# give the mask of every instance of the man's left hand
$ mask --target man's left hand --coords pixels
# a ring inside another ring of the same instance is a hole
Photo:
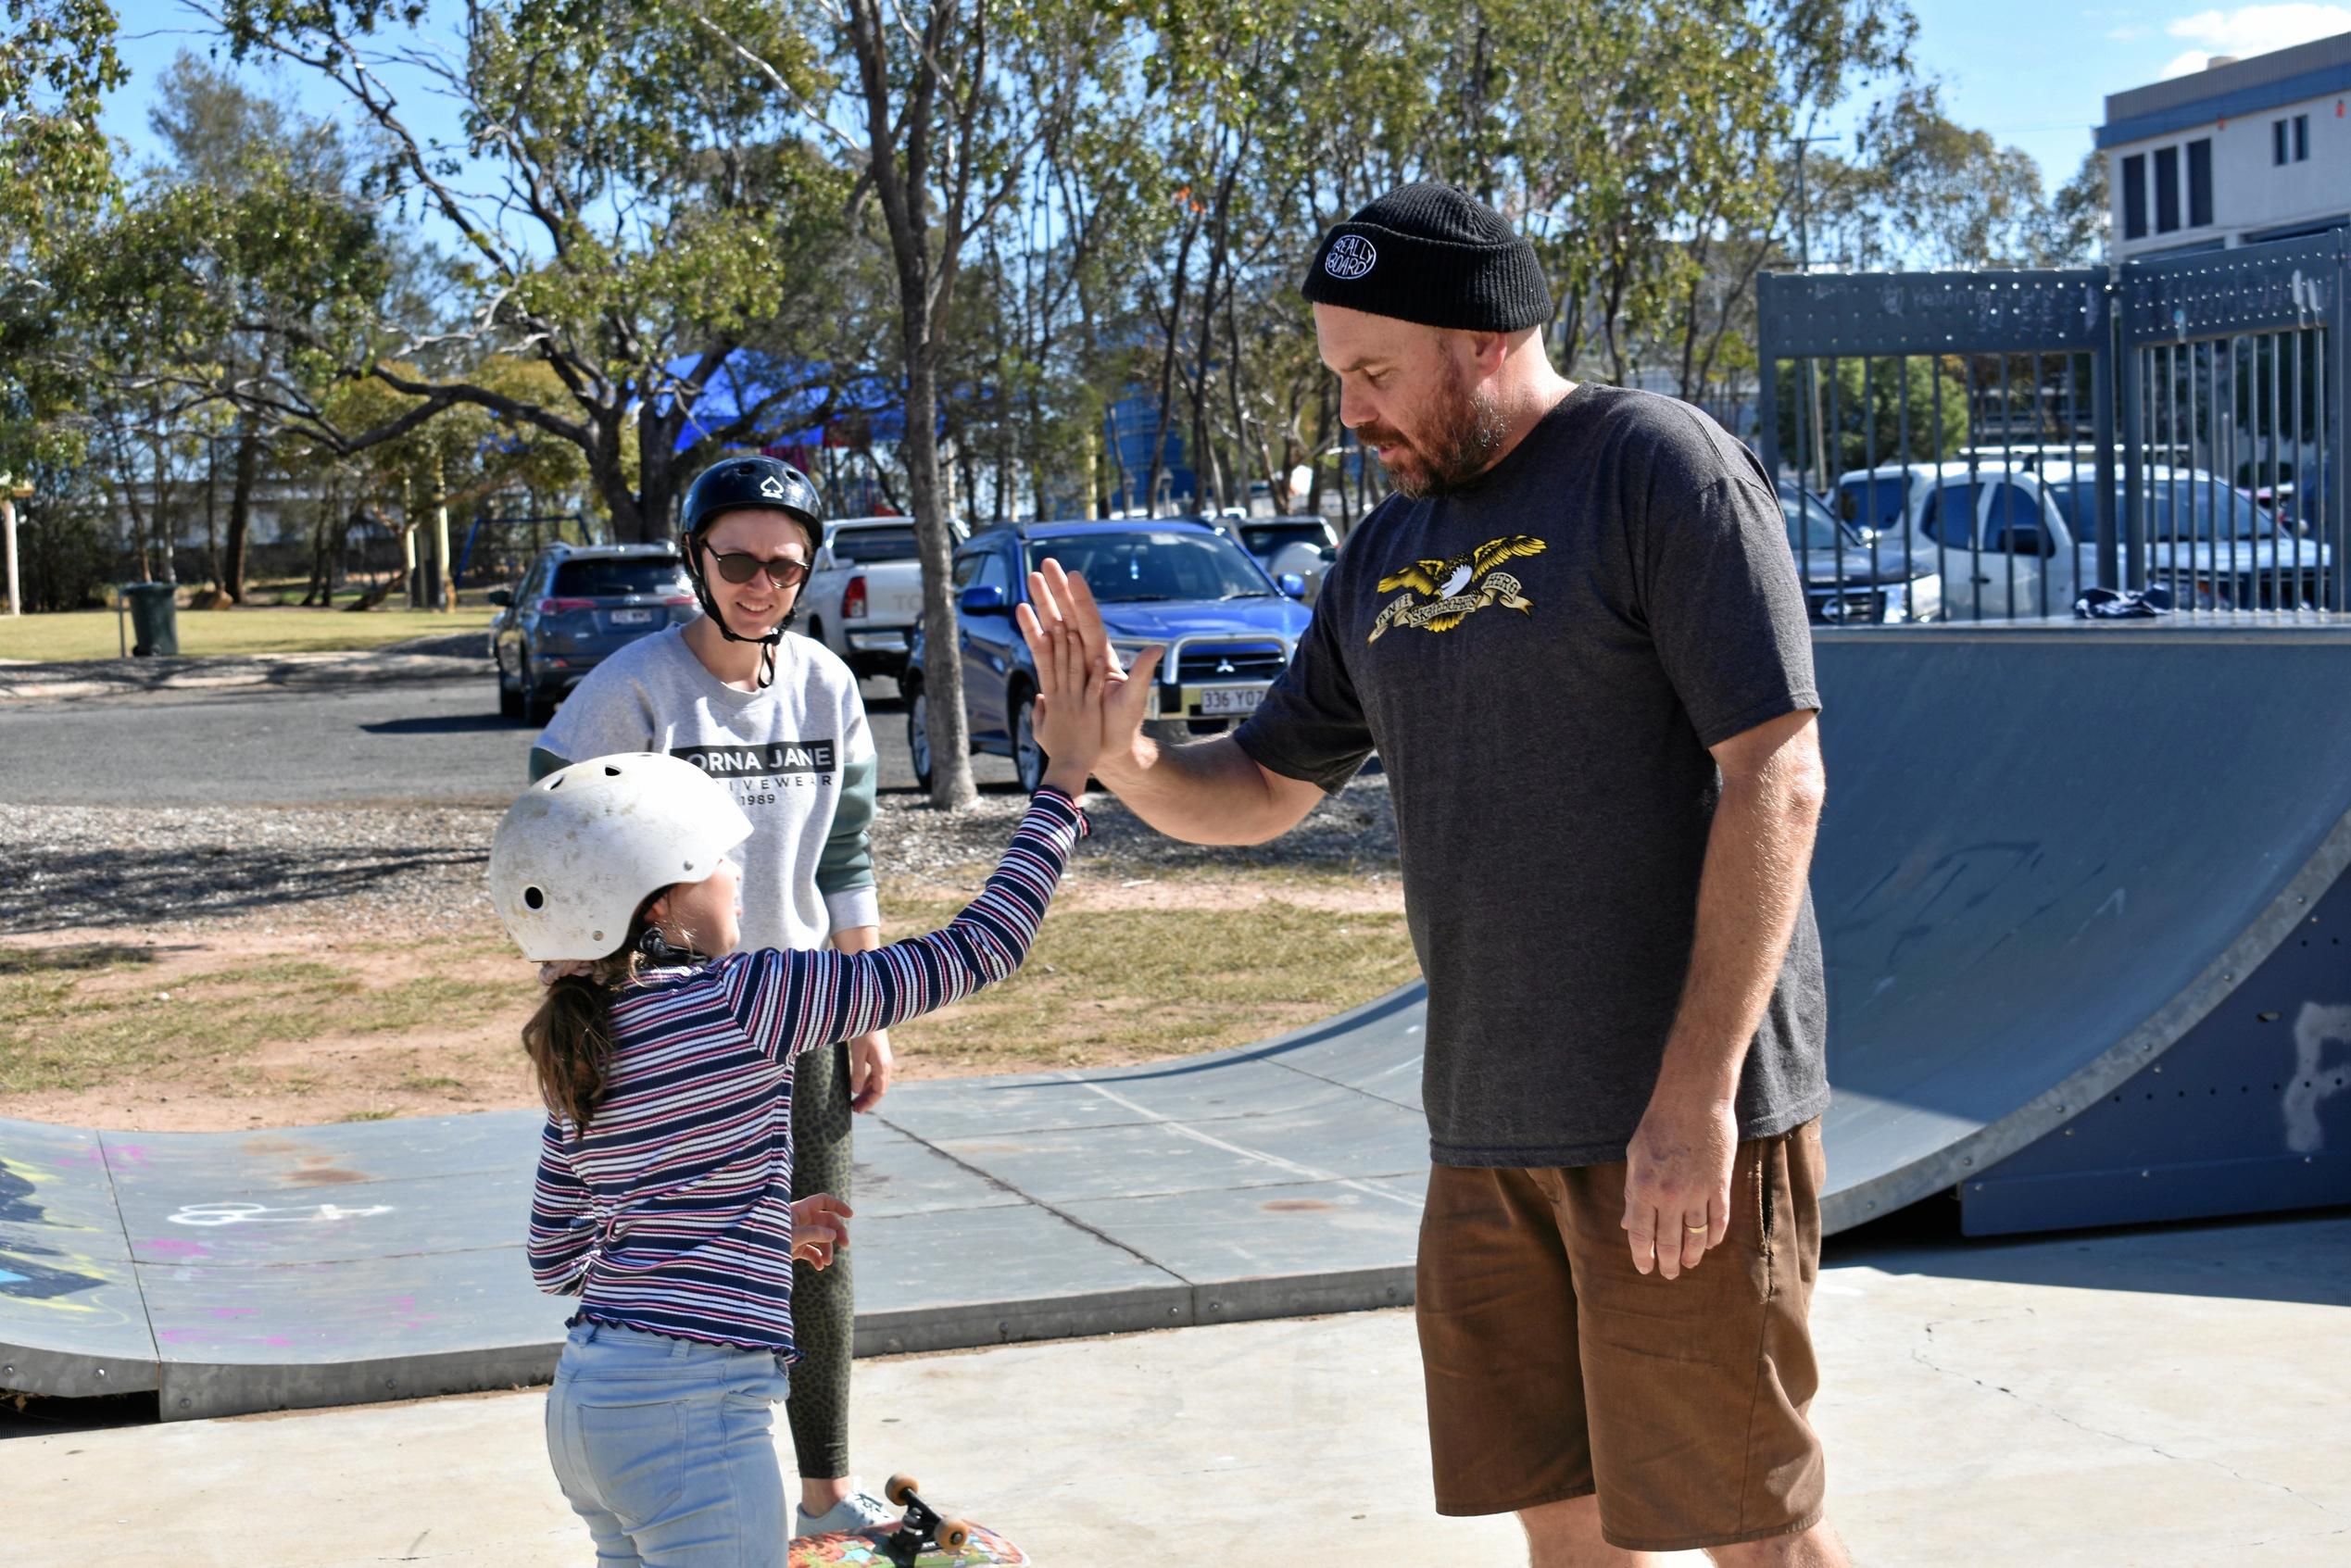
[[[851,1109],[855,1112],[869,1112],[881,1101],[894,1078],[894,1060],[886,1031],[853,1037],[848,1042],[850,1074]]]
[[[1729,1099],[1691,1103],[1653,1099],[1628,1147],[1624,1227],[1628,1233],[1635,1269],[1645,1276],[1653,1268],[1668,1281],[1697,1265],[1706,1249],[1723,1241],[1728,1227],[1730,1181],[1738,1143],[1735,1107]]]

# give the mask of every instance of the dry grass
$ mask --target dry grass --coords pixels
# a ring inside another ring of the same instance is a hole
[[[1306,886],[1295,874],[1265,878],[1263,898],[1209,906],[1059,909],[1048,920],[1027,965],[1010,981],[938,1015],[903,1025],[892,1033],[898,1054],[924,1074],[1100,1065],[1190,1054],[1248,1043],[1359,1004],[1410,980],[1417,972],[1401,912],[1324,908],[1292,898]],[[957,903],[934,899],[890,905],[889,937],[932,928],[952,917]]]
[[[285,923],[283,912],[196,931],[77,940],[0,939],[0,1117],[157,1131],[359,1121],[535,1105],[516,1035],[539,994],[531,972],[494,929],[400,937],[378,926]],[[1007,984],[892,1032],[901,1079],[1125,1063],[1242,1045],[1376,997],[1415,973],[1395,881],[1270,868],[1073,884],[1058,903],[1025,969]],[[907,882],[882,890],[893,938],[934,928],[950,919],[975,886]]]
[[[399,972],[369,958],[418,954],[417,944],[377,944],[337,961],[247,956],[227,964],[157,975],[163,956],[157,948],[112,944],[57,948],[14,947],[0,952],[0,1096],[82,1090],[146,1078],[234,1083],[250,1056],[270,1047],[383,1035],[469,1028],[515,1006],[528,994],[517,977],[499,982],[445,972]],[[299,1093],[298,1073],[287,1083]]]
[[[181,609],[176,617],[180,651],[184,657],[245,656],[362,650],[408,640],[486,630],[493,610],[461,605],[450,614],[398,608],[353,613],[345,608],[253,607],[217,611]],[[56,662],[117,659],[121,647],[116,611],[85,610],[0,618],[0,659]]]

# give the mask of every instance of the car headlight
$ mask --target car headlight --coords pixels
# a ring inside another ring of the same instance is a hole
[[[1893,621],[1925,621],[1940,619],[1943,607],[1943,583],[1941,574],[1930,573],[1915,578],[1892,590],[1889,596],[1888,620]]]
[[[1150,641],[1123,640],[1114,638],[1110,641],[1110,646],[1122,671],[1131,671],[1141,654],[1148,649],[1162,645]],[[1173,671],[1163,669],[1157,673],[1160,680],[1173,679]]]

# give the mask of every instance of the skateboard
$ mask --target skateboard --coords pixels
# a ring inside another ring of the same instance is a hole
[[[920,1497],[914,1477],[896,1474],[886,1484],[885,1498],[906,1512],[900,1524],[874,1525],[853,1532],[796,1538],[789,1543],[788,1568],[826,1568],[830,1565],[886,1565],[889,1568],[1019,1568],[1033,1562],[1025,1552],[990,1530],[940,1513]]]

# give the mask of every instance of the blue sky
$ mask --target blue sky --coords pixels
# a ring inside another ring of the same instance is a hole
[[[2200,67],[2209,53],[2253,54],[2351,30],[2351,0],[2292,0],[2288,3],[2200,8],[2183,0],[2077,5],[2048,0],[1912,0],[1921,26],[1916,52],[1923,71],[1942,81],[1953,117],[2033,155],[2052,188],[2070,175],[2091,144],[2091,129],[2102,119],[2105,95]],[[134,80],[110,104],[107,124],[142,157],[153,157],[154,144],[146,127],[147,82],[168,66],[178,47],[205,47],[201,20],[173,0],[117,0]],[[295,75],[281,75],[278,85],[313,113],[346,113],[339,93]],[[414,83],[405,83],[402,95],[417,111],[417,123],[431,133],[455,137],[455,118]],[[250,67],[263,85],[273,78]]]
[[[2033,155],[2052,189],[2071,175],[2092,144],[2092,129],[2103,119],[2105,96],[2201,68],[2212,54],[2254,55],[2351,30],[2351,3],[2298,3],[2216,7],[2163,0],[2079,5],[2045,0],[1912,0],[1920,25],[1916,52],[1922,72],[1942,81],[1952,118]]]

